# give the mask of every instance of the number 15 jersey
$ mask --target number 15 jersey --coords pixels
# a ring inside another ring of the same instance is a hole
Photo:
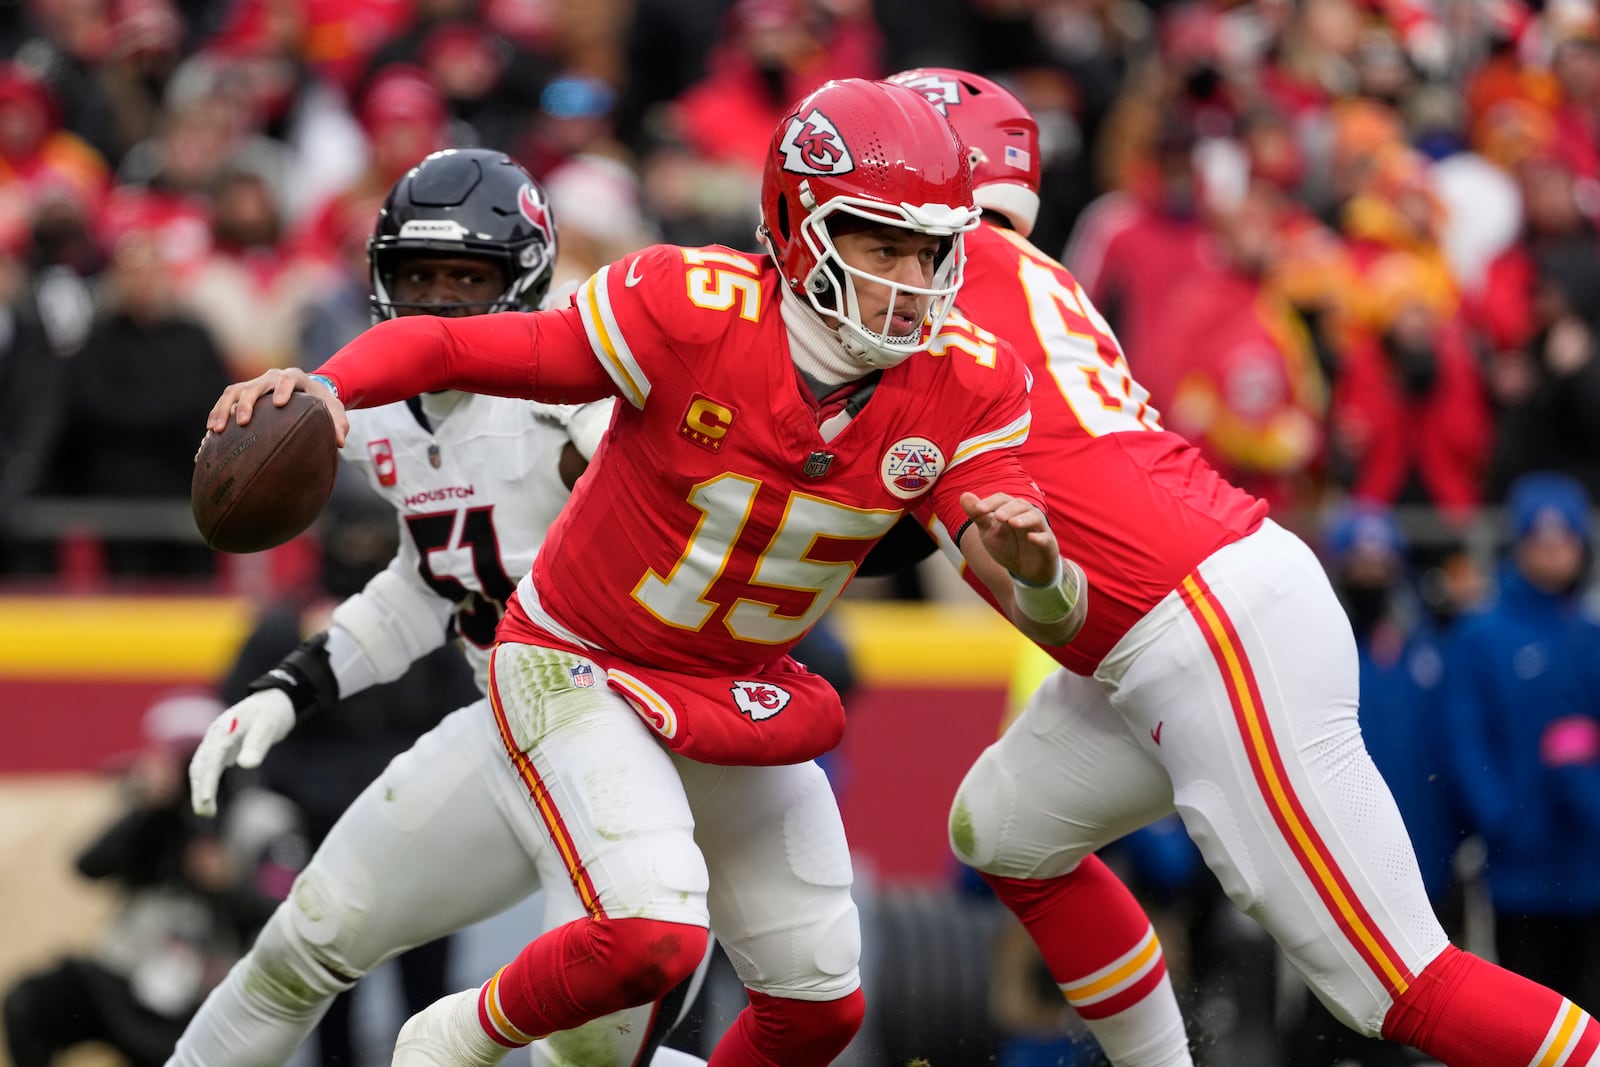
[[[971,326],[949,325],[929,349],[884,372],[869,400],[837,436],[825,441],[792,360],[775,268],[726,249],[654,246],[595,274],[562,312],[571,337],[540,322],[533,357],[541,365],[587,359],[621,396],[609,433],[522,584],[516,603],[539,629],[582,648],[587,644],[660,669],[703,675],[739,674],[776,661],[812,626],[844,588],[867,550],[911,507],[924,503],[953,529],[964,521],[960,494],[1003,492],[1042,503],[1015,454],[1029,429],[1025,371],[1008,346]],[[501,636],[513,634],[521,621],[514,606]]]

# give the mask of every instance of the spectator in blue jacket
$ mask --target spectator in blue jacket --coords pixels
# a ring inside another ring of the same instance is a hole
[[[1593,552],[1591,503],[1580,483],[1564,475],[1542,472],[1525,475],[1512,485],[1507,503],[1512,545],[1499,576],[1497,596],[1485,610],[1459,623],[1447,666],[1449,728],[1439,736],[1449,746],[1471,824],[1489,847],[1487,876],[1496,923],[1496,944],[1500,963],[1581,1003],[1600,1003],[1600,808],[1600,622],[1584,605],[1583,592]]]

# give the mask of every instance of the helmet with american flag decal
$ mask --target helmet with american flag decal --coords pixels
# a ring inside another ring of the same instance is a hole
[[[927,347],[948,314],[963,274],[962,234],[978,224],[980,216],[972,197],[970,169],[965,151],[948,123],[919,92],[885,82],[852,79],[828,82],[792,107],[775,129],[763,180],[760,236],[774,259],[787,287],[828,319],[836,319],[846,348],[871,366],[888,367]],[[890,226],[940,238],[931,283],[925,288],[890,282],[845,263],[834,246],[835,226]],[[888,285],[899,292],[930,300],[923,329],[900,337],[861,321],[856,295],[857,280]]]

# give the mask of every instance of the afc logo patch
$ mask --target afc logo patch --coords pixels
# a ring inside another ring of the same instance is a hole
[[[731,692],[737,709],[754,720],[760,721],[773,717],[783,710],[791,700],[791,693],[779,686],[764,682],[739,680],[732,683]]]
[[[808,115],[791,118],[779,145],[784,157],[783,169],[796,173],[820,175],[841,175],[854,170],[854,162],[842,137],[833,122],[814,107]]]
[[[945,458],[936,444],[923,437],[906,437],[892,445],[882,459],[880,470],[884,486],[893,495],[900,499],[911,500],[925,493],[934,483],[945,468]]]
[[[393,451],[389,439],[379,439],[368,442],[369,456],[380,486],[393,488],[397,483],[397,469]]]
[[[714,453],[719,451],[736,415],[736,410],[720,403],[702,393],[695,393],[678,428],[680,436]]]

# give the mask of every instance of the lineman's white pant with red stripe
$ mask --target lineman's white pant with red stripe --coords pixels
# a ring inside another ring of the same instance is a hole
[[[963,860],[985,872],[1016,878],[1047,878],[1065,873],[1097,848],[1176,810],[1230,899],[1270,931],[1315,991],[1343,1021],[1369,1036],[1377,1036],[1393,1000],[1448,944],[1432,911],[1401,816],[1363,744],[1357,721],[1359,672],[1353,633],[1318,560],[1300,540],[1269,520],[1257,532],[1216,552],[1118,642],[1090,679],[1059,670],[1042,684],[1017,722],[969,770],[952,809],[952,841]]]

